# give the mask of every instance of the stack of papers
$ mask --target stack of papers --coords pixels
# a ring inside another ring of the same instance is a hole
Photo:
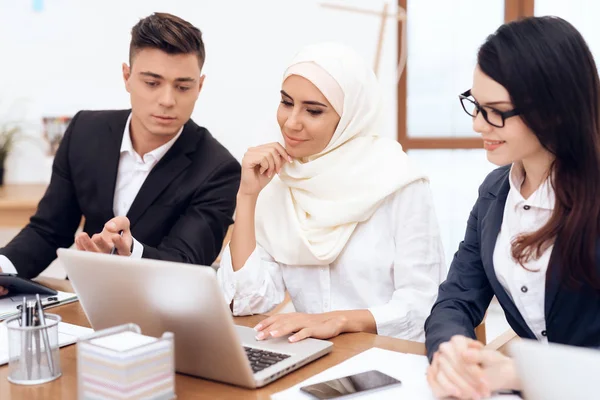
[[[4,297],[0,299],[0,320],[3,320],[18,314],[17,306],[21,304],[24,295],[19,295]],[[74,293],[70,293],[58,291],[57,295],[49,296],[45,295],[40,297],[45,309],[76,301],[78,296]],[[30,300],[35,300],[35,295],[25,295]],[[48,302],[48,306],[44,305]]]
[[[428,363],[427,357],[389,351],[378,348],[372,348],[349,359],[289,389],[271,396],[273,400],[315,400],[312,396],[300,391],[300,387],[359,373],[371,370],[377,370],[401,381],[401,384],[387,389],[368,391],[353,396],[352,398],[358,397],[362,400],[393,400],[435,400],[426,380],[426,371]],[[521,398],[517,396],[501,395],[489,399],[514,400]]]
[[[79,338],[93,333],[92,329],[66,323],[60,322],[58,328],[59,335],[58,340],[60,347],[75,343]],[[5,324],[0,324],[0,365],[7,364],[9,359],[8,346],[7,328]]]
[[[158,339],[133,332],[127,331],[78,343],[78,367],[80,394],[80,398],[112,398],[116,399],[151,398],[175,398],[175,382],[173,344],[172,340]]]

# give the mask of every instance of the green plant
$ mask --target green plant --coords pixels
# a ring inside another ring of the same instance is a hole
[[[0,125],[0,168],[3,168],[6,159],[9,154],[12,150],[16,142],[22,134],[22,131],[20,126],[13,123],[5,123]]]

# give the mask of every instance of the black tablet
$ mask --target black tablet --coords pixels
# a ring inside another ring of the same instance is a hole
[[[9,290],[8,296],[23,294],[57,295],[57,291],[25,278],[13,274],[5,273],[0,273],[0,287],[3,287]]]

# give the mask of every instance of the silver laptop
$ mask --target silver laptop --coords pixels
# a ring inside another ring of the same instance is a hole
[[[600,398],[600,386],[597,380],[600,375],[600,351],[596,350],[556,344],[547,344],[532,340],[521,339],[510,344],[510,353],[516,362],[518,372],[522,382],[525,398],[529,400],[584,400]]]
[[[175,363],[178,372],[250,388],[260,387],[330,352],[332,348],[332,342],[310,339],[291,344],[286,337],[257,342],[255,331],[251,328],[234,325],[231,312],[218,285],[215,271],[208,267],[145,259],[135,259],[59,248],[58,255],[79,298],[83,309],[93,328],[97,330],[131,322],[140,326],[143,334],[158,337],[168,330],[175,334]]]

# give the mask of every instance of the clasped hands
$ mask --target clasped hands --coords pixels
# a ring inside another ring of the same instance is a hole
[[[485,349],[482,343],[463,336],[457,335],[447,342],[441,344],[438,350],[434,355],[432,362],[427,371],[427,380],[436,398],[452,397],[460,399],[482,399],[490,396],[494,391],[510,389],[519,389],[520,385],[513,360],[494,350]]]

